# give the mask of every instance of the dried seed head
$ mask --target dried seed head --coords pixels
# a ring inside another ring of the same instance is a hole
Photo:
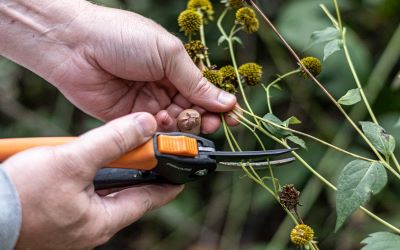
[[[313,76],[317,76],[320,74],[322,66],[321,67],[321,63],[319,59],[314,57],[306,57],[302,59],[301,58],[301,62]],[[310,76],[301,68],[303,74],[305,78],[310,78]]]
[[[297,207],[299,204],[300,191],[299,193],[298,189],[297,191],[293,184],[288,184],[290,185],[284,185],[282,188],[281,192],[279,193],[279,197],[281,204],[282,204],[290,211],[296,211]]]
[[[221,87],[223,79],[221,73],[217,70],[205,68],[207,69],[203,70],[203,75],[208,81],[212,83],[218,87]]]
[[[194,134],[196,135],[200,134],[201,122],[201,116],[198,111],[197,111],[193,109],[186,109],[180,113],[177,119],[177,124],[179,131],[186,133]]]
[[[197,63],[204,59],[206,57],[207,53],[207,47],[205,47],[203,43],[199,40],[194,40],[187,43],[184,45],[187,52],[194,62]]]
[[[247,7],[243,7],[236,11],[236,20],[235,18],[236,23],[242,25],[247,33],[253,33],[257,31],[259,27],[259,22],[254,11],[251,8]]]
[[[199,10],[203,15],[203,16],[209,20],[213,20],[213,16],[214,12],[212,4],[209,0],[189,0],[187,5],[187,9]],[[204,21],[206,21],[205,19]]]
[[[178,18],[178,24],[181,29],[179,29],[185,33],[185,35],[189,35],[198,32],[202,23],[202,15],[195,10],[191,9],[189,9],[182,12],[181,12]]]
[[[312,228],[310,226],[303,224],[298,224],[300,225],[296,225],[295,228],[293,228],[290,234],[290,237],[292,242],[297,245],[305,245],[309,243],[313,240],[314,236],[314,232]]]
[[[238,86],[238,83],[236,73],[234,67],[230,65],[228,65],[219,69],[219,71],[221,74],[223,78],[223,82],[225,83],[229,83],[236,87]]]
[[[246,84],[252,86],[254,86],[260,83],[263,71],[261,66],[255,63],[246,63],[239,67],[239,73],[243,78]]]

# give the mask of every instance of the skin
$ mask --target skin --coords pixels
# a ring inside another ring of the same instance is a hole
[[[230,111],[237,102],[234,96],[220,90],[205,80],[186,53],[181,42],[156,23],[135,13],[97,6],[85,1],[29,0],[0,1],[0,53],[35,72],[59,89],[71,102],[84,111],[102,120],[111,122],[84,135],[75,141],[61,146],[36,148],[13,156],[2,165],[14,183],[19,194],[22,208],[22,226],[16,249],[90,249],[105,242],[119,230],[137,220],[146,212],[170,201],[182,190],[182,186],[160,185],[148,185],[130,188],[120,191],[110,190],[100,194],[94,192],[92,181],[97,170],[126,152],[142,144],[151,137],[156,130],[169,131],[176,130],[176,118],[183,109],[195,108],[203,115],[202,133],[211,133],[221,126],[218,113]],[[232,120],[227,119],[229,124],[235,124]]]

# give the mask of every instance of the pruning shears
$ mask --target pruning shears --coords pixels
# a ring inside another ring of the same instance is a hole
[[[280,149],[260,151],[247,151],[237,152],[217,151],[213,142],[202,137],[184,133],[177,132],[169,133],[159,133],[155,134],[149,141],[112,162],[98,172],[95,177],[94,184],[96,190],[120,187],[125,187],[143,183],[156,182],[164,182],[176,184],[182,184],[204,178],[217,171],[236,171],[250,165],[255,169],[263,169],[269,166],[282,165],[292,162],[296,159],[292,157],[275,160],[269,160],[270,158],[289,153],[296,149]],[[65,144],[77,138],[75,137],[39,137],[35,138],[22,138],[0,139],[0,162],[21,151],[38,146],[51,146]]]

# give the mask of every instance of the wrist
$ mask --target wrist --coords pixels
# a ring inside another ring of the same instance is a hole
[[[81,16],[91,4],[84,0],[63,1],[63,0],[9,0],[0,2],[0,54],[28,68],[38,74],[46,78],[46,75],[51,74],[52,68],[60,64],[75,46],[79,42],[77,33],[82,37],[82,33],[83,25]]]

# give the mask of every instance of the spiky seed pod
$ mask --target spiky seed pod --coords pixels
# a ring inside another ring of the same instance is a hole
[[[200,27],[202,24],[202,18],[201,14],[197,12],[198,11],[192,9],[188,9],[181,12],[178,18],[178,24],[180,28],[180,30],[184,32],[186,36],[187,35],[190,35],[199,31]]]
[[[238,83],[236,73],[234,67],[230,65],[228,65],[219,69],[220,72],[223,78],[223,82],[225,83],[229,83],[236,87],[238,86]]]
[[[243,7],[238,10],[237,11],[235,16],[236,16],[235,20],[237,24],[239,24],[243,26],[245,31],[248,33],[253,33],[257,31],[259,27],[259,22],[253,9],[252,9],[248,7]]]
[[[244,80],[246,84],[250,86],[254,86],[260,83],[262,75],[262,67],[259,65],[255,63],[248,63],[241,65],[238,70],[240,72],[239,73]]]
[[[199,10],[203,15],[204,18],[209,20],[213,20],[213,16],[214,12],[212,4],[209,0],[189,0],[187,5],[187,9]],[[205,19],[204,21],[206,21]]]
[[[306,57],[302,59],[301,58],[301,62],[313,76],[317,76],[321,73],[322,67],[321,63],[319,59],[314,57]],[[302,73],[305,78],[310,78],[310,76],[301,68]]]
[[[205,68],[207,69],[203,70],[203,75],[208,81],[212,83],[218,87],[220,87],[222,86],[222,82],[223,80],[222,76],[218,70],[211,69]]]
[[[207,47],[205,47],[203,43],[199,40],[194,40],[187,43],[184,45],[187,52],[194,62],[197,63],[205,58],[207,54]]]
[[[283,185],[281,192],[280,190],[279,195],[280,203],[282,204],[290,211],[296,211],[297,207],[299,204],[299,202],[300,192],[295,188],[293,184]]]
[[[314,236],[314,232],[312,228],[310,226],[303,224],[298,224],[300,225],[296,225],[295,228],[293,228],[290,234],[290,237],[292,242],[297,245],[305,245],[309,243],[313,240]]]

